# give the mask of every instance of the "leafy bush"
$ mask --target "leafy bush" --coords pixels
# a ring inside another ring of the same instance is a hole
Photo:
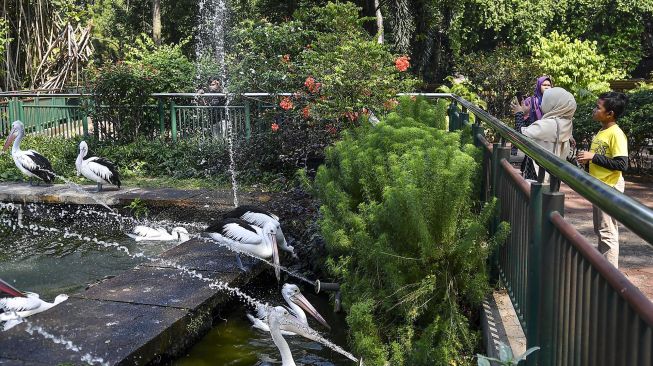
[[[573,40],[569,37],[554,31],[548,36],[541,36],[538,43],[533,45],[533,60],[541,69],[545,73],[552,76],[555,85],[568,89],[579,99],[586,99],[598,94],[609,90],[609,81],[623,77],[626,72],[618,69],[612,69],[608,67],[606,57],[597,51],[597,41],[589,41]]]
[[[342,140],[327,150],[326,165],[320,167],[313,186],[322,202],[320,225],[330,254],[326,262],[328,270],[341,281],[353,346],[369,365],[426,365],[471,364],[479,337],[470,327],[473,309],[479,305],[488,288],[486,261],[493,244],[486,231],[486,225],[493,215],[494,207],[491,203],[475,213],[472,196],[479,173],[478,150],[471,145],[461,145],[461,134],[443,131],[443,116],[426,103],[403,98],[398,108],[378,125],[361,127],[345,133]]]
[[[645,168],[650,170],[650,165],[645,164],[644,154],[651,154],[649,142],[653,141],[653,90],[646,88],[641,88],[629,92],[629,102],[623,116],[618,121],[619,126],[626,134],[628,138],[628,146],[630,157],[630,165],[638,171],[640,171]],[[592,120],[592,111],[596,104],[596,100],[589,100],[579,103],[574,120],[574,136],[582,149],[588,149],[591,143],[593,136],[602,128],[600,123]]]

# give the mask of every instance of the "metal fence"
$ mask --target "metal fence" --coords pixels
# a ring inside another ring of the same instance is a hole
[[[510,237],[494,257],[501,279],[505,284],[527,338],[527,347],[540,346],[541,350],[529,356],[528,365],[653,365],[653,303],[618,270],[614,267],[572,226],[564,218],[564,194],[558,191],[561,181],[618,220],[649,243],[653,243],[653,211],[560,159],[510,128],[478,107],[459,97],[437,95],[454,100],[448,114],[454,130],[462,127],[469,120],[468,111],[473,113],[478,124],[471,126],[476,144],[484,150],[483,193],[499,198],[500,219],[510,222]],[[532,157],[552,175],[551,184],[525,181],[508,162],[510,149],[504,145],[509,141]],[[500,137],[500,143],[489,144],[485,139],[481,123]]]

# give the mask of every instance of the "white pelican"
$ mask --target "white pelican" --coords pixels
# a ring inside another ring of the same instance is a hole
[[[282,295],[288,304],[294,316],[303,324],[308,326],[308,321],[304,309],[323,325],[330,329],[330,327],[326,321],[317,311],[312,305],[304,296],[297,285],[287,283],[282,286]],[[264,308],[259,308],[257,312],[257,318],[248,313],[247,316],[253,324],[254,327],[267,332],[271,331],[268,324],[267,313]],[[283,331],[281,332],[285,335],[295,335],[295,333]]]
[[[102,191],[102,184],[109,184],[116,185],[119,189],[121,185],[119,173],[114,163],[102,157],[86,157],[88,153],[88,146],[85,141],[81,141],[79,145],[79,154],[75,163],[77,171],[77,175],[82,175],[88,179],[97,183],[97,192]]]
[[[0,298],[0,322],[4,322],[3,330],[7,330],[21,322],[23,318],[42,312],[51,308],[68,299],[68,295],[61,294],[56,297],[52,303],[47,302],[40,299],[38,294],[27,292],[21,292],[9,285],[0,279],[0,293],[10,296]]]
[[[20,151],[20,144],[25,134],[24,126],[21,121],[15,121],[12,125],[12,129],[4,145],[3,150],[7,150],[12,143],[11,155],[15,164],[22,173],[29,177],[29,182],[32,186],[32,178],[37,178],[49,184],[54,182],[56,176],[49,161],[43,156],[34,150]]]
[[[132,231],[132,233],[126,234],[137,241],[177,241],[184,242],[190,239],[188,231],[182,227],[176,227],[172,229],[171,233],[168,233],[165,228],[157,227],[159,228],[151,228],[146,226],[138,225]]]
[[[259,227],[262,227],[269,222],[274,224],[276,228],[276,237],[279,248],[290,253],[295,259],[297,257],[292,246],[288,245],[280,225],[279,217],[266,210],[256,206],[250,205],[244,205],[238,207],[224,215],[224,218],[239,218]]]
[[[225,244],[237,251],[247,253],[263,259],[272,258],[277,280],[280,280],[279,256],[276,238],[276,228],[274,224],[270,222],[264,224],[262,228],[251,224],[241,219],[233,218],[228,218],[217,222],[208,227],[205,231],[212,238],[220,243]],[[238,255],[237,254],[237,261],[240,269],[245,270]]]

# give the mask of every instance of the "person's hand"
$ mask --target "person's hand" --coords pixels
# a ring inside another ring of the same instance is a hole
[[[595,154],[591,152],[587,151],[579,151],[577,154],[577,159],[579,162],[580,163],[585,164],[592,160]]]
[[[510,105],[514,114],[516,114],[519,112],[528,113],[530,108],[523,102],[520,104],[513,100]]]

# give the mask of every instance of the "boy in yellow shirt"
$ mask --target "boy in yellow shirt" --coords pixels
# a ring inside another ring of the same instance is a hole
[[[628,149],[626,136],[617,124],[617,119],[623,114],[628,98],[624,93],[608,92],[600,95],[593,113],[593,119],[601,123],[602,128],[594,137],[589,151],[580,151],[577,157],[579,162],[583,164],[589,162],[589,174],[610,186],[623,193],[625,184],[622,172],[626,171],[628,166]],[[619,242],[618,237],[618,222],[594,205],[593,210],[593,218],[594,230],[598,237],[598,249],[614,266],[618,267]]]

